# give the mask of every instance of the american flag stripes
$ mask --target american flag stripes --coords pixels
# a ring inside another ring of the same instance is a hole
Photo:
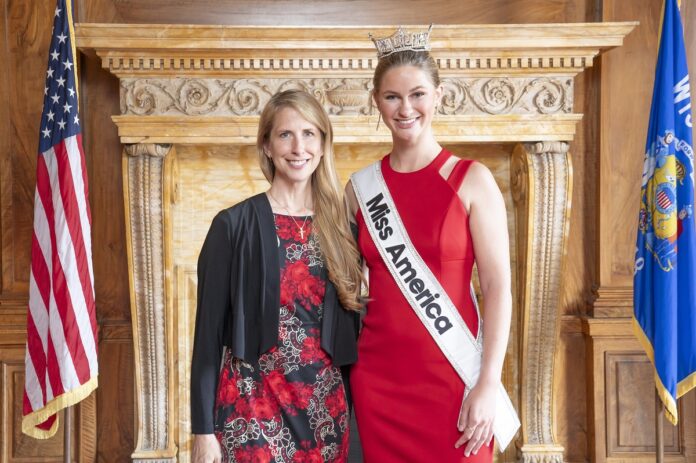
[[[50,438],[58,427],[57,412],[78,402],[88,396],[97,386],[98,363],[91,241],[91,220],[88,199],[87,177],[78,112],[78,100],[72,20],[71,0],[57,0],[47,69],[37,166],[28,317],[27,327],[26,371],[22,431],[35,438]]]

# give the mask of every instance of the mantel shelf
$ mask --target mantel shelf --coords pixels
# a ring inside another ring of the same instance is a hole
[[[95,24],[83,23],[76,25],[77,46],[86,53],[99,56],[103,66],[119,77],[175,75],[216,76],[246,76],[262,70],[266,75],[281,76],[320,73],[325,76],[370,76],[376,65],[375,50],[367,35],[388,36],[395,26],[355,27],[279,27],[123,24]],[[444,75],[472,74],[505,75],[534,72],[538,74],[575,74],[592,65],[592,59],[602,51],[621,45],[625,36],[636,26],[636,22],[613,23],[526,24],[510,25],[451,25],[435,26],[431,40],[433,53]],[[424,29],[428,26],[408,26],[407,29]]]
[[[121,141],[126,144],[137,143],[210,144],[231,144],[254,145],[256,141],[258,116],[215,117],[185,116],[178,117],[158,116],[128,116],[112,116],[118,128]],[[437,116],[433,124],[433,128],[440,142],[446,143],[479,142],[523,142],[560,140],[569,141],[573,139],[576,123],[581,120],[583,114],[569,114],[548,116],[502,115],[480,116]],[[334,142],[340,144],[390,143],[392,137],[383,125],[376,131],[377,116],[332,116],[331,120],[334,128]]]

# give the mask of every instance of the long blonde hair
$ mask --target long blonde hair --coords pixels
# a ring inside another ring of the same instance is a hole
[[[360,310],[362,306],[360,299],[360,284],[362,277],[359,252],[349,226],[348,213],[342,189],[335,169],[333,149],[333,131],[328,115],[322,106],[314,97],[302,90],[287,90],[275,94],[266,105],[260,116],[257,138],[257,149],[260,166],[267,180],[272,183],[275,175],[275,169],[271,159],[264,152],[264,148],[268,143],[276,115],[282,108],[290,108],[298,112],[304,119],[317,127],[322,135],[323,153],[318,166],[311,178],[311,190],[314,203],[314,226],[327,267],[329,279],[336,288],[339,300],[345,309]]]

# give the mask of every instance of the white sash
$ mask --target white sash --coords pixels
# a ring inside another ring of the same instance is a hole
[[[352,183],[368,230],[382,258],[407,301],[463,381],[468,389],[477,382],[480,372],[482,356],[482,335],[477,339],[472,335],[457,309],[437,279],[423,261],[411,242],[381,173],[379,161],[352,175]],[[494,436],[501,450],[505,449],[520,427],[520,421],[503,386],[499,384],[493,428]]]

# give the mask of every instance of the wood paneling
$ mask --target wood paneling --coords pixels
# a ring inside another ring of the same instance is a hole
[[[15,361],[2,362],[3,410],[3,422],[7,431],[7,439],[3,439],[4,444],[3,455],[4,461],[11,462],[25,460],[31,460],[35,461],[40,457],[45,457],[48,461],[60,462],[63,454],[63,427],[59,425],[59,431],[50,439],[38,442],[31,438],[21,433],[22,400],[24,377],[23,371],[24,365],[21,349],[16,349]],[[61,413],[58,418],[63,422],[63,414]]]
[[[12,163],[9,154],[9,147],[1,146],[0,151],[0,294],[7,285],[6,281],[12,282],[13,268],[13,247],[12,236],[9,232],[12,212],[12,184],[10,180],[10,175]],[[11,104],[0,104],[0,138],[5,146],[11,135]],[[9,55],[7,39],[7,24],[3,13],[2,21],[0,21],[0,35],[3,39],[0,48],[0,62],[7,63]],[[9,77],[9,72],[2,72],[0,76],[0,102],[10,102]],[[5,0],[0,5],[5,9]]]
[[[99,351],[100,371],[97,406],[98,411],[97,432],[97,455],[96,462],[101,463],[126,463],[131,461],[130,456],[135,446],[134,436],[135,422],[134,386],[134,361],[132,339],[132,329],[129,322],[110,322],[101,325]]]
[[[23,2],[5,1],[5,33],[2,50],[5,54],[3,70],[7,99],[2,102],[9,108],[9,119],[2,122],[6,136],[2,137],[3,143],[0,174],[0,206],[2,225],[2,298],[12,294],[25,294],[28,288],[30,243],[31,237],[36,158],[45,73],[50,36],[45,32],[51,28],[54,6],[47,2]]]
[[[95,281],[95,289],[98,319],[102,321],[130,321],[130,298],[128,290],[123,193],[121,175],[121,149],[116,127],[111,120],[111,115],[119,113],[119,98],[118,81],[101,67],[97,60],[81,58],[82,69],[81,104],[82,118],[86,122],[83,132],[83,141],[90,181],[89,186],[92,221],[93,254]]]
[[[306,1],[290,0],[260,0],[256,1],[214,0],[190,1],[149,0],[145,2],[133,0],[99,0],[79,3],[88,4],[80,20],[88,22],[111,22],[117,17],[128,23],[161,23],[267,25],[361,25],[384,24],[419,24],[431,22],[437,24],[468,24],[564,22],[565,18],[584,17],[585,1],[549,0],[469,0],[465,2],[445,0],[385,0],[378,2],[367,0],[310,0]]]
[[[608,456],[615,456],[623,452],[655,452],[655,407],[653,402],[644,399],[654,395],[654,383],[652,377],[652,368],[649,360],[642,351],[616,353],[612,352],[605,353],[605,380],[607,395],[607,405],[606,403],[608,436],[607,448]],[[670,425],[663,415],[664,429],[664,448],[666,453],[680,453],[679,428]]]
[[[597,261],[599,265],[598,283],[600,287],[632,287],[633,267],[642,165],[652,91],[652,83],[655,65],[661,0],[637,0],[629,2],[608,0],[603,2],[603,21],[639,20],[642,24],[628,36],[622,48],[603,55],[601,63],[601,99],[599,193],[598,203],[599,228]]]
[[[64,430],[63,426],[65,410],[59,414],[59,425],[57,433],[50,439],[38,441],[21,433],[22,403],[24,383],[24,345],[20,345],[13,347],[0,347],[0,461],[4,463],[63,463]],[[95,425],[96,417],[96,397],[92,395],[83,401],[80,406],[70,409],[73,419],[72,446],[73,463],[85,463],[94,461],[96,453]]]
[[[587,348],[589,401],[590,461],[597,463],[626,463],[631,462],[646,463],[655,461],[655,392],[651,365],[634,336],[629,318],[588,318],[583,321],[583,330],[588,337]],[[678,402],[680,418],[679,426],[675,427],[665,421],[664,434],[666,461],[684,463],[696,460],[696,395],[689,394]]]
[[[555,420],[556,437],[566,448],[565,457],[567,462],[586,461],[588,439],[588,431],[586,418],[587,412],[587,399],[586,384],[587,380],[584,369],[574,367],[585,363],[585,342],[582,332],[580,319],[576,316],[565,315],[561,320],[560,327],[560,336],[557,347],[555,362],[556,371],[554,385],[554,395],[560,399],[556,402]]]

